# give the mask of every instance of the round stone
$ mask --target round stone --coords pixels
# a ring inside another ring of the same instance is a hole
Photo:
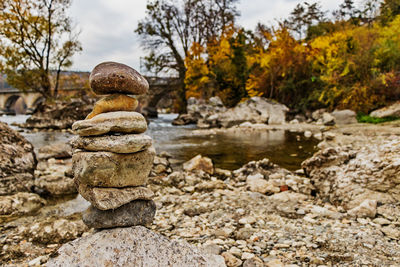
[[[108,94],[119,93],[137,95],[143,94],[147,93],[149,86],[147,80],[134,69],[124,64],[113,62],[104,62],[96,66],[91,73],[89,79],[90,86],[96,94]]]
[[[120,94],[113,94],[103,98],[96,102],[92,112],[86,117],[86,119],[90,119],[97,115],[104,113],[116,111],[135,111],[138,105],[138,101],[135,98]]]

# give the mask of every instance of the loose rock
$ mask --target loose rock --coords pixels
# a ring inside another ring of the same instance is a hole
[[[99,114],[108,112],[119,111],[135,111],[138,105],[138,101],[134,98],[130,97],[126,95],[118,94],[113,94],[111,95],[103,98],[96,102],[94,106],[93,110],[86,118],[86,119],[90,119]]]

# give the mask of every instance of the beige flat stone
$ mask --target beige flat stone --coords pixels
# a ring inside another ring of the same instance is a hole
[[[72,159],[73,163],[74,176],[77,182],[96,187],[118,187],[139,186],[143,185],[147,182],[150,171],[152,167],[155,154],[155,149],[151,146],[150,148],[140,152],[128,154],[121,154],[110,152],[96,152],[78,151],[74,152]]]
[[[120,94],[112,94],[101,99],[95,103],[93,110],[86,118],[86,119],[90,119],[97,115],[104,113],[118,111],[135,111],[138,105],[138,101],[134,98],[126,95]]]
[[[77,134],[81,136],[92,136],[101,135],[112,132],[113,133],[144,133],[147,129],[147,123],[145,119],[142,114],[136,112],[119,111],[115,112],[110,112],[104,113],[97,115],[92,118],[87,120],[83,120],[75,122],[72,126],[73,131]]]
[[[128,134],[124,135],[110,135],[100,136],[84,137],[78,136],[73,138],[70,143],[75,148],[81,149],[89,151],[105,151],[119,153],[133,153],[137,152],[142,151],[148,148],[152,145],[152,138],[149,136],[141,134]]]
[[[134,200],[151,200],[155,194],[151,190],[145,187],[137,187],[115,188],[111,188],[91,187],[84,184],[78,184],[78,190],[82,197],[89,201],[95,207],[100,210],[106,210],[115,209]]]

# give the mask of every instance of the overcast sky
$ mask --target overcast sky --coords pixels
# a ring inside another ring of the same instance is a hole
[[[103,61],[115,61],[127,64],[138,70],[140,66],[140,57],[145,55],[140,46],[140,38],[133,32],[137,24],[145,15],[146,0],[74,0],[70,12],[72,18],[81,32],[79,39],[83,47],[83,51],[74,57],[74,64],[71,69],[75,70],[90,71],[94,66]],[[267,24],[272,24],[275,19],[286,18],[296,5],[305,1],[289,0],[241,0],[238,6],[241,15],[238,20],[238,24],[243,26],[248,29],[254,29],[257,23],[260,22]],[[319,0],[320,4],[323,6],[324,10],[330,10],[337,9],[339,4],[343,1],[333,0]]]

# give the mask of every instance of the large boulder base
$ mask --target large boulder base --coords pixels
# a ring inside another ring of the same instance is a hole
[[[151,190],[145,187],[136,187],[114,188],[109,188],[93,187],[87,186],[83,184],[78,184],[78,190],[82,197],[91,202],[94,207],[101,210],[106,210],[115,209],[134,200],[142,199],[143,200],[151,200],[154,194]]]
[[[139,95],[147,93],[149,85],[146,79],[135,70],[128,66],[120,63],[112,62],[103,62],[96,66],[91,73],[89,79],[90,86],[95,93],[100,95],[105,94],[110,94],[119,93],[126,94]]]
[[[120,207],[116,209],[110,210],[100,210],[92,206],[87,210],[83,213],[83,221],[88,227],[100,229],[108,228],[121,227],[126,227],[140,225],[145,225],[149,224],[153,221],[155,214],[156,210],[156,206],[153,200],[135,200],[131,202]]]
[[[117,112],[113,112],[103,113],[93,117],[92,119],[78,121],[73,124],[72,128],[75,132],[77,134],[81,136],[93,136],[106,134],[111,132],[118,133],[144,133],[147,129],[147,123],[144,117],[140,113],[134,112],[119,111]]]
[[[369,116],[378,118],[393,117],[400,117],[400,101],[397,101],[397,102],[391,105],[374,111],[369,114],[371,115]]]
[[[335,118],[335,120],[336,124],[341,125],[349,124],[353,124],[357,123],[357,115],[354,111],[346,109],[347,110],[336,110],[330,114]]]
[[[72,158],[73,164],[74,176],[77,182],[96,187],[117,187],[140,186],[146,183],[153,164],[155,153],[155,149],[152,147],[140,152],[129,154],[120,154],[109,152],[93,152],[79,151],[75,152]]]
[[[152,140],[150,136],[145,135],[129,134],[124,135],[106,135],[102,136],[82,137],[76,137],[70,142],[74,148],[83,149],[89,151],[103,151],[119,153],[133,153],[137,152],[142,151],[148,148],[152,145]]]
[[[37,163],[32,144],[28,142],[25,138],[15,131],[10,128],[7,124],[0,122],[0,195],[11,194],[17,192],[30,192],[34,184],[34,178],[33,174]]]
[[[78,239],[64,245],[58,250],[58,257],[48,260],[47,267],[62,266],[147,266],[151,267],[162,266],[190,266],[219,267],[225,266],[224,259],[220,256],[207,254],[183,241],[171,240],[159,234],[140,226],[126,228],[119,228],[101,231],[89,236]]]
[[[118,94],[112,94],[101,99],[95,103],[93,110],[86,118],[86,119],[90,119],[99,114],[108,112],[119,111],[135,111],[138,105],[138,101],[134,98],[130,97],[126,95]]]

